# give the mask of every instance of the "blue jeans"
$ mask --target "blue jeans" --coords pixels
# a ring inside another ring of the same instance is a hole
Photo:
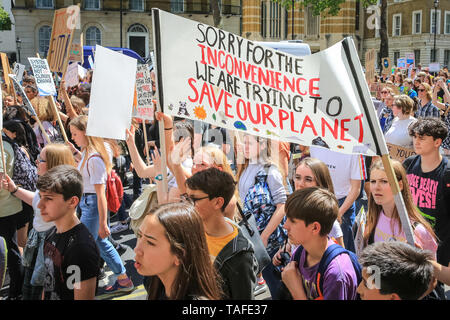
[[[87,227],[89,231],[92,235],[95,240],[100,252],[101,257],[106,263],[114,273],[116,275],[126,274],[126,270],[119,255],[117,251],[107,238],[102,239],[98,236],[99,224],[99,215],[97,203],[97,196],[94,194],[87,195],[83,195],[80,202],[80,206],[82,214],[81,217],[81,222]]]
[[[276,298],[281,286],[281,280],[275,276],[274,271],[275,273],[275,267],[271,262],[263,269],[262,274],[263,277],[266,282],[267,285],[271,294],[272,300]],[[277,253],[277,252],[279,248],[277,248],[272,251],[268,253],[272,261],[273,256]]]
[[[343,214],[342,219],[341,228],[343,233],[343,237],[345,248],[346,249],[350,251],[355,252],[355,247],[352,229],[353,224],[355,220],[355,203],[353,203],[347,211]],[[346,198],[346,197],[343,198],[338,200],[339,206],[340,207],[344,202]]]

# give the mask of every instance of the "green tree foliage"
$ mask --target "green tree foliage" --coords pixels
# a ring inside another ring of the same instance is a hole
[[[4,7],[0,7],[0,31],[4,31],[11,30],[11,27],[12,23],[8,13],[2,8]]]

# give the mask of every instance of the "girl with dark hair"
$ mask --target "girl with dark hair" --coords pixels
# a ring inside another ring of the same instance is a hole
[[[171,203],[160,207],[145,217],[138,232],[138,239],[135,251],[135,267],[139,274],[149,277],[146,286],[149,300],[194,300],[203,299],[216,300],[221,298],[218,275],[213,266],[210,258],[202,220],[192,205],[187,203]]]

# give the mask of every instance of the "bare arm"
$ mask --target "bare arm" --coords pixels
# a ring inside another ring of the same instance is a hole
[[[448,266],[447,267],[440,264],[433,260],[430,260],[434,268],[434,274],[437,279],[443,283],[447,284],[445,285],[450,285],[450,265]]]
[[[135,128],[132,126],[131,131],[127,129],[127,137],[126,141],[129,151],[131,160],[134,168],[139,177],[144,178],[154,178],[156,174],[153,166],[147,166],[140,156],[137,149],[135,142]]]
[[[31,206],[35,193],[19,187],[15,193],[13,195],[26,203]],[[0,190],[4,189],[10,192],[13,192],[16,188],[17,187],[11,178],[6,174],[4,174],[0,186]],[[1,173],[0,176],[1,178]]]
[[[339,209],[338,216],[338,221],[341,221],[342,217],[347,210],[348,210],[358,197],[360,192],[361,184],[361,180],[357,180],[351,179],[351,187],[349,192],[344,202]]]
[[[74,284],[74,300],[94,300],[97,280],[96,276],[92,278]]]

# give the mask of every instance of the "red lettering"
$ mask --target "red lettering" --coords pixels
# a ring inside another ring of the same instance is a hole
[[[197,101],[198,97],[198,92],[195,86],[196,80],[193,78],[189,78],[188,81],[189,86],[191,87],[196,97],[192,98],[189,96],[188,95],[188,100],[193,103]]]
[[[319,97],[321,96],[317,93],[315,93],[312,91],[319,90],[318,83],[316,87],[315,84],[315,82],[319,82],[321,80],[318,78],[312,78],[314,79],[310,79],[309,86],[309,91],[311,96],[315,97]]]
[[[361,143],[363,142],[364,132],[364,130],[362,120],[363,114],[359,114],[361,115],[355,117],[354,120],[359,120],[359,135],[358,142]]]
[[[213,98],[214,106],[216,112],[217,112],[221,102],[224,92],[225,92],[224,89],[221,89],[220,91],[219,98],[220,99],[216,100],[216,96],[214,92],[213,86],[211,84],[210,87],[210,91]]]
[[[279,117],[280,125],[280,129],[283,129],[284,128],[283,121],[288,119],[289,117],[289,113],[282,109],[279,109]]]
[[[313,133],[316,137],[318,135],[313,123],[308,115],[306,115],[303,122],[300,133],[303,134],[305,127],[311,128],[313,132]]]
[[[236,107],[237,111],[237,114],[240,120],[245,121],[247,118],[247,110],[245,106],[245,102],[241,99],[239,99],[238,98]],[[240,105],[243,105],[243,109],[244,115],[241,114],[241,110]]]
[[[202,56],[200,64],[201,63],[206,65],[207,63],[205,60],[205,54],[204,52],[205,46],[201,44],[198,44],[198,45],[201,49],[201,54]]]
[[[259,124],[261,121],[261,114],[260,105],[258,104],[256,104],[256,110],[252,110],[255,111],[256,111],[256,119],[255,119],[253,114],[252,113],[251,106],[250,102],[247,102],[247,110],[249,117],[250,121],[254,124]]]
[[[266,104],[262,104],[261,106],[262,112],[262,118],[264,126],[267,123],[266,120],[270,121],[270,122],[274,128],[276,128],[276,124],[274,122],[270,117],[270,116],[273,112],[273,111],[272,107]],[[265,111],[267,110],[268,112]]]
[[[225,69],[225,65],[223,61],[223,57],[225,54],[225,52],[221,51],[220,50],[218,56],[219,62],[219,66],[221,69]]]
[[[231,106],[228,102],[228,98],[230,98],[233,96],[230,93],[226,92],[225,93],[225,115],[230,118],[234,118],[233,116],[228,113],[228,109],[232,108],[231,107]]]
[[[301,81],[305,81],[306,83],[306,79],[304,78],[298,78],[296,82],[296,84],[297,92],[301,95],[306,95],[307,93],[307,91],[301,92],[300,87],[300,83]]]
[[[295,133],[299,133],[299,131],[295,130],[294,127],[294,115],[292,111],[290,112],[291,124],[291,131]]]
[[[342,119],[341,122],[340,139],[340,140],[345,141],[351,141],[350,139],[346,139],[345,136],[345,132],[350,130],[347,128],[345,128],[345,122],[349,122],[352,120],[348,119]]]
[[[202,89],[200,96],[199,103],[200,104],[202,104],[205,94],[208,98],[209,104],[211,108],[213,105],[208,88],[208,84],[206,83],[204,83]]]
[[[289,81],[288,77],[284,76],[284,82],[283,80],[284,84],[283,91],[286,91],[288,85],[289,87],[289,88],[291,92],[295,92],[295,82],[293,77],[292,82]]]
[[[325,118],[322,118],[321,121],[322,137],[326,138],[325,137],[325,126],[328,127],[328,128],[332,134],[334,139],[338,139],[338,135],[339,121],[338,119],[335,119],[334,124],[334,128],[332,128],[330,124],[327,122]]]
[[[208,47],[207,50],[208,65],[212,63],[216,68],[217,66],[217,51],[212,49]]]

